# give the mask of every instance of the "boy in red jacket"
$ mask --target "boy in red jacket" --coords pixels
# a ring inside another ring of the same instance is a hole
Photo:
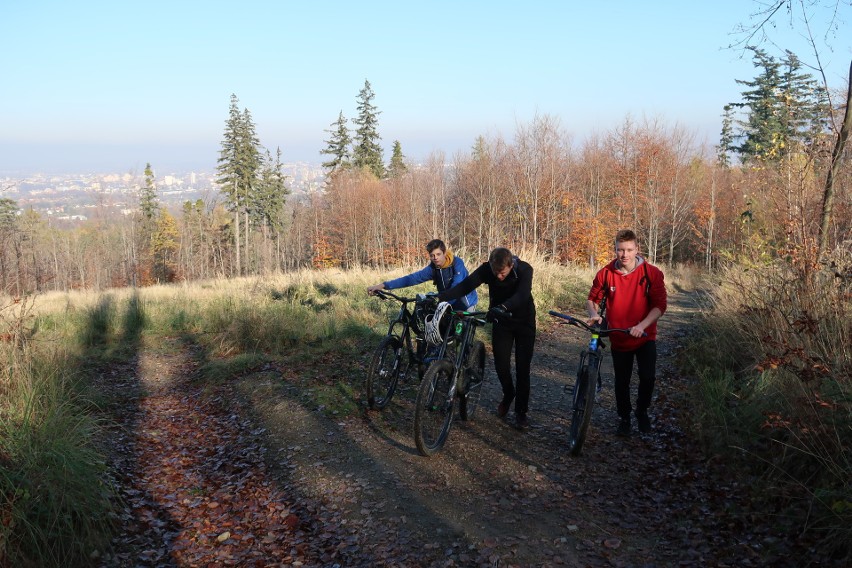
[[[616,258],[600,270],[595,277],[588,296],[587,306],[589,317],[588,324],[603,322],[597,310],[602,299],[606,298],[606,310],[607,328],[630,328],[630,334],[616,333],[610,335],[615,381],[615,395],[620,422],[616,434],[629,437],[631,430],[630,380],[635,358],[639,378],[638,393],[635,411],[639,431],[645,433],[651,431],[648,409],[650,405],[655,381],[657,321],[667,308],[667,295],[662,271],[649,263],[639,254],[637,236],[630,230],[620,230],[615,237]]]

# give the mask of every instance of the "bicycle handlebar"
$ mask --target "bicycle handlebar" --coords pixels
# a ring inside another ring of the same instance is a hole
[[[374,296],[378,296],[380,299],[385,300],[389,298],[395,299],[403,303],[408,303],[416,301],[416,298],[409,298],[401,297],[387,290],[376,290],[373,294]]]
[[[551,310],[548,313],[553,316],[565,320],[567,323],[576,327],[581,327],[592,333],[605,334],[612,332],[620,332],[630,334],[630,329],[614,328],[606,329],[602,329],[598,327],[589,325],[583,321],[572,316]],[[647,333],[643,331],[642,337],[647,337]]]

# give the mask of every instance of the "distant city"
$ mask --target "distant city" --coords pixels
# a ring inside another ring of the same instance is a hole
[[[54,220],[61,224],[74,224],[86,221],[96,216],[102,218],[131,214],[137,206],[139,190],[145,182],[141,172],[137,174],[126,173],[122,174],[109,173],[61,175],[33,174],[26,177],[0,177],[0,197],[15,200],[22,211],[34,210],[44,218]],[[155,170],[155,182],[160,202],[173,212],[179,211],[185,202],[201,200],[208,205],[221,201],[214,172],[172,173],[160,176]],[[324,172],[320,166],[306,163],[284,164],[282,169],[287,177],[286,185],[291,190],[292,198],[296,199],[320,188],[324,181]]]

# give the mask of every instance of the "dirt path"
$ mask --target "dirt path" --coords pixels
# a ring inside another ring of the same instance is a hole
[[[494,414],[500,394],[490,355],[481,409],[472,423],[455,422],[444,451],[429,459],[418,455],[412,437],[413,384],[401,389],[387,409],[336,418],[306,404],[297,369],[264,368],[230,385],[205,392],[192,385],[194,354],[176,342],[172,353],[142,350],[127,379],[138,392],[123,415],[117,455],[127,506],[123,509],[124,536],[115,543],[117,554],[103,559],[103,566],[501,566],[616,566],[795,565],[792,559],[771,550],[772,538],[724,512],[746,506],[745,487],[713,477],[679,426],[685,384],[675,371],[671,360],[695,311],[692,295],[673,295],[669,311],[661,321],[659,374],[652,433],[617,439],[610,361],[604,363],[605,389],[581,458],[566,455],[567,373],[574,368],[583,335],[565,326],[540,332],[533,366],[530,430],[520,433]],[[332,362],[311,367],[314,373],[334,372]]]

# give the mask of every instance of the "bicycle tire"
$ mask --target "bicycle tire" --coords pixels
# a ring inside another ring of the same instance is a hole
[[[416,447],[422,456],[431,456],[442,448],[447,439],[453,418],[455,402],[455,397],[450,398],[449,394],[453,379],[454,366],[450,361],[442,360],[431,363],[420,385],[415,405],[414,424],[414,435]]]
[[[484,369],[486,356],[484,343],[481,341],[474,341],[471,346],[465,365],[466,385],[465,391],[463,395],[460,399],[460,416],[462,420],[466,421],[472,418],[478,407],[485,375]]]
[[[571,455],[576,456],[580,454],[588,432],[594,407],[596,386],[598,374],[597,359],[595,355],[590,354],[579,374],[575,386],[575,391],[573,399],[571,423],[569,429],[569,450]]]
[[[365,381],[365,386],[368,408],[376,410],[381,410],[387,405],[393,396],[400,377],[405,375],[409,363],[408,358],[401,340],[395,336],[386,336],[382,340],[374,353]]]

